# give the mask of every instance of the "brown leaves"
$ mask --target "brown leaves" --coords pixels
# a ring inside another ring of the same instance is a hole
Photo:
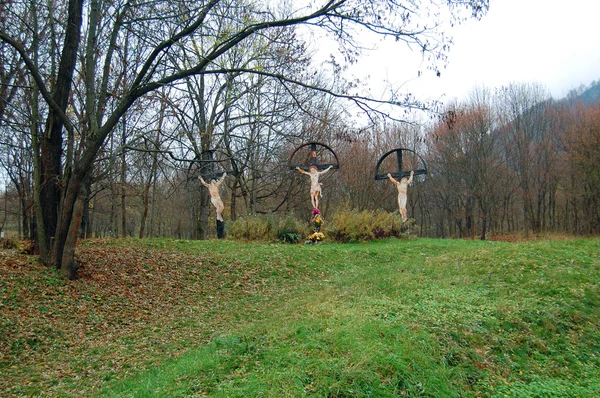
[[[77,250],[80,280],[65,281],[57,271],[39,264],[36,257],[22,255],[16,250],[0,250],[0,396],[29,395],[43,390],[49,396],[55,390],[82,396],[101,387],[104,379],[123,377],[134,371],[178,354],[187,347],[204,341],[235,318],[225,310],[235,297],[259,296],[264,292],[266,281],[259,277],[255,268],[250,268],[242,261],[224,262],[216,256],[210,259],[179,252],[127,246],[114,246],[104,241],[88,241]]]

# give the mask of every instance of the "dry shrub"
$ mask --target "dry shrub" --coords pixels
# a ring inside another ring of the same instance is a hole
[[[1,238],[0,239],[0,249],[17,249],[18,247],[18,242],[17,240],[3,237]]]
[[[281,219],[279,219],[273,215],[259,215],[255,216],[241,217],[228,225],[228,234],[232,239],[254,241],[281,241],[285,243],[296,243],[303,239],[307,232],[308,224],[297,219],[292,212]]]
[[[20,241],[19,246],[18,245],[19,251],[23,254],[27,254],[31,255],[34,254],[34,242],[31,240],[22,240],[24,241]]]
[[[362,211],[346,210],[336,212],[332,217],[325,220],[323,230],[327,241],[350,242],[366,241],[391,237],[408,238],[408,229],[416,223],[412,220],[403,223],[399,214],[387,212],[383,210],[368,210]],[[228,236],[233,239],[240,240],[267,242],[272,241],[280,241],[286,243],[297,243],[303,240],[310,231],[310,225],[306,222],[298,219],[291,213],[278,220],[274,215],[261,215],[244,217],[228,224]]]
[[[229,224],[229,229],[228,234],[231,238],[239,240],[260,241],[271,241],[275,239],[275,229],[276,221],[273,216],[249,216],[245,217],[240,217],[235,221]]]
[[[21,240],[10,238],[2,237],[0,240],[0,249],[11,250],[16,250],[22,254],[30,254],[28,255],[34,254],[34,244],[32,240]]]
[[[409,226],[414,224],[414,220],[409,220],[403,223],[399,215],[394,213],[390,213],[383,210],[367,210],[359,212],[355,210],[347,210],[336,212],[325,225],[325,233],[328,238],[341,242],[352,242],[386,238],[391,237],[408,238],[407,230]]]

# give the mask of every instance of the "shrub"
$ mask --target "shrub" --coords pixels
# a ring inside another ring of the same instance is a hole
[[[253,216],[241,217],[228,225],[228,234],[234,239],[256,241],[271,241],[275,240],[275,225],[277,225],[277,221],[273,215],[269,215],[267,216]]]
[[[34,254],[34,244],[32,240],[19,240],[12,238],[0,237],[0,249],[9,249],[16,250],[20,253],[29,255]]]
[[[335,213],[325,225],[326,236],[341,242],[346,242],[365,241],[390,237],[408,238],[408,227],[415,224],[414,220],[409,220],[403,224],[399,214],[391,213],[381,210],[367,210],[360,212],[353,210],[346,210]]]
[[[279,225],[277,232],[277,239],[285,243],[297,243],[301,241],[306,233],[306,225],[295,217],[294,213],[290,213],[280,220]]]
[[[228,235],[233,239],[255,241],[280,241],[286,243],[297,243],[303,239],[307,232],[307,227],[306,223],[299,220],[295,217],[293,212],[280,219],[273,215],[262,215],[243,217],[238,218],[237,220],[228,224]]]
[[[17,240],[3,237],[1,238],[0,239],[0,248],[3,249],[17,249],[19,245]]]
[[[408,228],[416,223],[412,220],[403,223],[399,214],[387,212],[383,210],[366,210],[361,212],[354,210],[337,211],[330,219],[325,219],[322,230],[327,240],[332,240],[340,242],[347,242],[366,241],[391,237],[408,238]],[[286,243],[298,243],[314,232],[308,222],[300,220],[291,212],[280,219],[273,215],[264,215],[241,217],[235,221],[228,224],[228,234],[232,239],[254,241],[280,241]]]

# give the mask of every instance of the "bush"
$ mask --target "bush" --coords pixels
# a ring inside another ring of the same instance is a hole
[[[287,243],[297,243],[301,241],[306,233],[307,228],[305,224],[296,218],[294,214],[290,213],[280,220],[279,225],[277,232],[277,239],[282,242]]]
[[[325,235],[337,241],[346,242],[366,241],[391,237],[408,238],[408,227],[415,224],[414,220],[408,220],[403,224],[399,214],[391,213],[381,210],[367,210],[360,212],[353,210],[346,210],[335,213],[329,221],[325,223]]]
[[[0,237],[0,249],[9,249],[18,250],[22,254],[30,254],[28,255],[34,254],[34,244],[32,240],[19,240],[12,238]]]
[[[17,249],[19,245],[17,240],[3,237],[1,238],[0,239],[0,248],[3,249]]]
[[[228,235],[234,239],[256,241],[271,241],[275,240],[275,225],[277,225],[277,221],[274,216],[270,215],[266,216],[253,216],[241,217],[228,225]]]
[[[228,235],[233,239],[255,241],[280,241],[286,243],[297,243],[303,239],[307,232],[307,227],[306,223],[299,220],[291,213],[279,220],[273,215],[264,215],[241,217],[234,222],[228,224]]]
[[[360,212],[353,210],[338,211],[329,219],[324,220],[323,229],[326,239],[341,242],[347,242],[366,241],[391,237],[408,238],[408,228],[416,223],[413,219],[403,223],[398,213],[390,213],[383,210],[367,210]],[[228,236],[233,239],[240,240],[271,242],[278,241],[286,243],[297,243],[305,239],[312,231],[311,226],[308,222],[300,220],[292,212],[279,219],[274,215],[264,215],[241,217],[234,222],[228,223]]]

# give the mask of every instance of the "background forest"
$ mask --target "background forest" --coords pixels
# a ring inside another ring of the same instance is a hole
[[[226,206],[226,222],[261,214],[290,215],[307,222],[311,214],[308,179],[288,168],[289,155],[300,145],[311,140],[325,143],[336,152],[341,168],[322,177],[324,195],[321,206],[326,220],[339,211],[383,209],[397,212],[395,187],[387,181],[374,181],[374,166],[381,155],[394,148],[408,148],[420,154],[427,163],[429,175],[417,178],[409,190],[408,216],[415,219],[419,235],[435,237],[473,237],[484,239],[490,234],[555,232],[591,235],[600,232],[600,82],[573,90],[565,99],[553,99],[546,88],[536,83],[517,83],[501,88],[474,87],[469,97],[442,105],[421,103],[407,96],[401,102],[408,111],[403,118],[386,118],[386,111],[365,105],[360,96],[340,95],[354,91],[362,82],[343,80],[340,65],[333,57],[317,68],[297,26],[287,26],[245,38],[244,45],[233,47],[202,73],[158,84],[130,104],[98,143],[92,171],[83,181],[80,237],[167,237],[202,239],[214,237],[214,211],[197,176],[234,169],[239,173],[227,177],[220,192]],[[6,2],[0,16],[22,15],[18,22],[3,17],[0,22],[5,33],[0,60],[0,163],[6,180],[0,213],[0,228],[7,234],[31,240],[37,227],[34,194],[34,172],[38,142],[49,110],[15,45],[9,46],[8,34],[19,37],[44,77],[52,81],[60,65],[61,36],[68,5],[15,3],[11,13]],[[160,42],[163,21],[170,21],[166,29],[189,24],[185,17],[195,10],[177,10],[186,3],[149,2],[152,7],[164,7],[162,21],[144,17],[118,2],[90,2],[101,9],[93,22],[94,13],[86,14],[83,23],[84,48],[76,62],[65,116],[80,128],[68,130],[60,145],[65,173],[85,155],[94,129],[101,131],[110,109],[119,110],[122,99],[134,92],[148,49],[145,42]],[[254,17],[250,6],[234,1],[219,14],[203,26],[213,34],[194,36],[160,56],[168,58],[171,76],[190,70],[215,43]],[[38,34],[33,38],[24,34],[30,28]]]

